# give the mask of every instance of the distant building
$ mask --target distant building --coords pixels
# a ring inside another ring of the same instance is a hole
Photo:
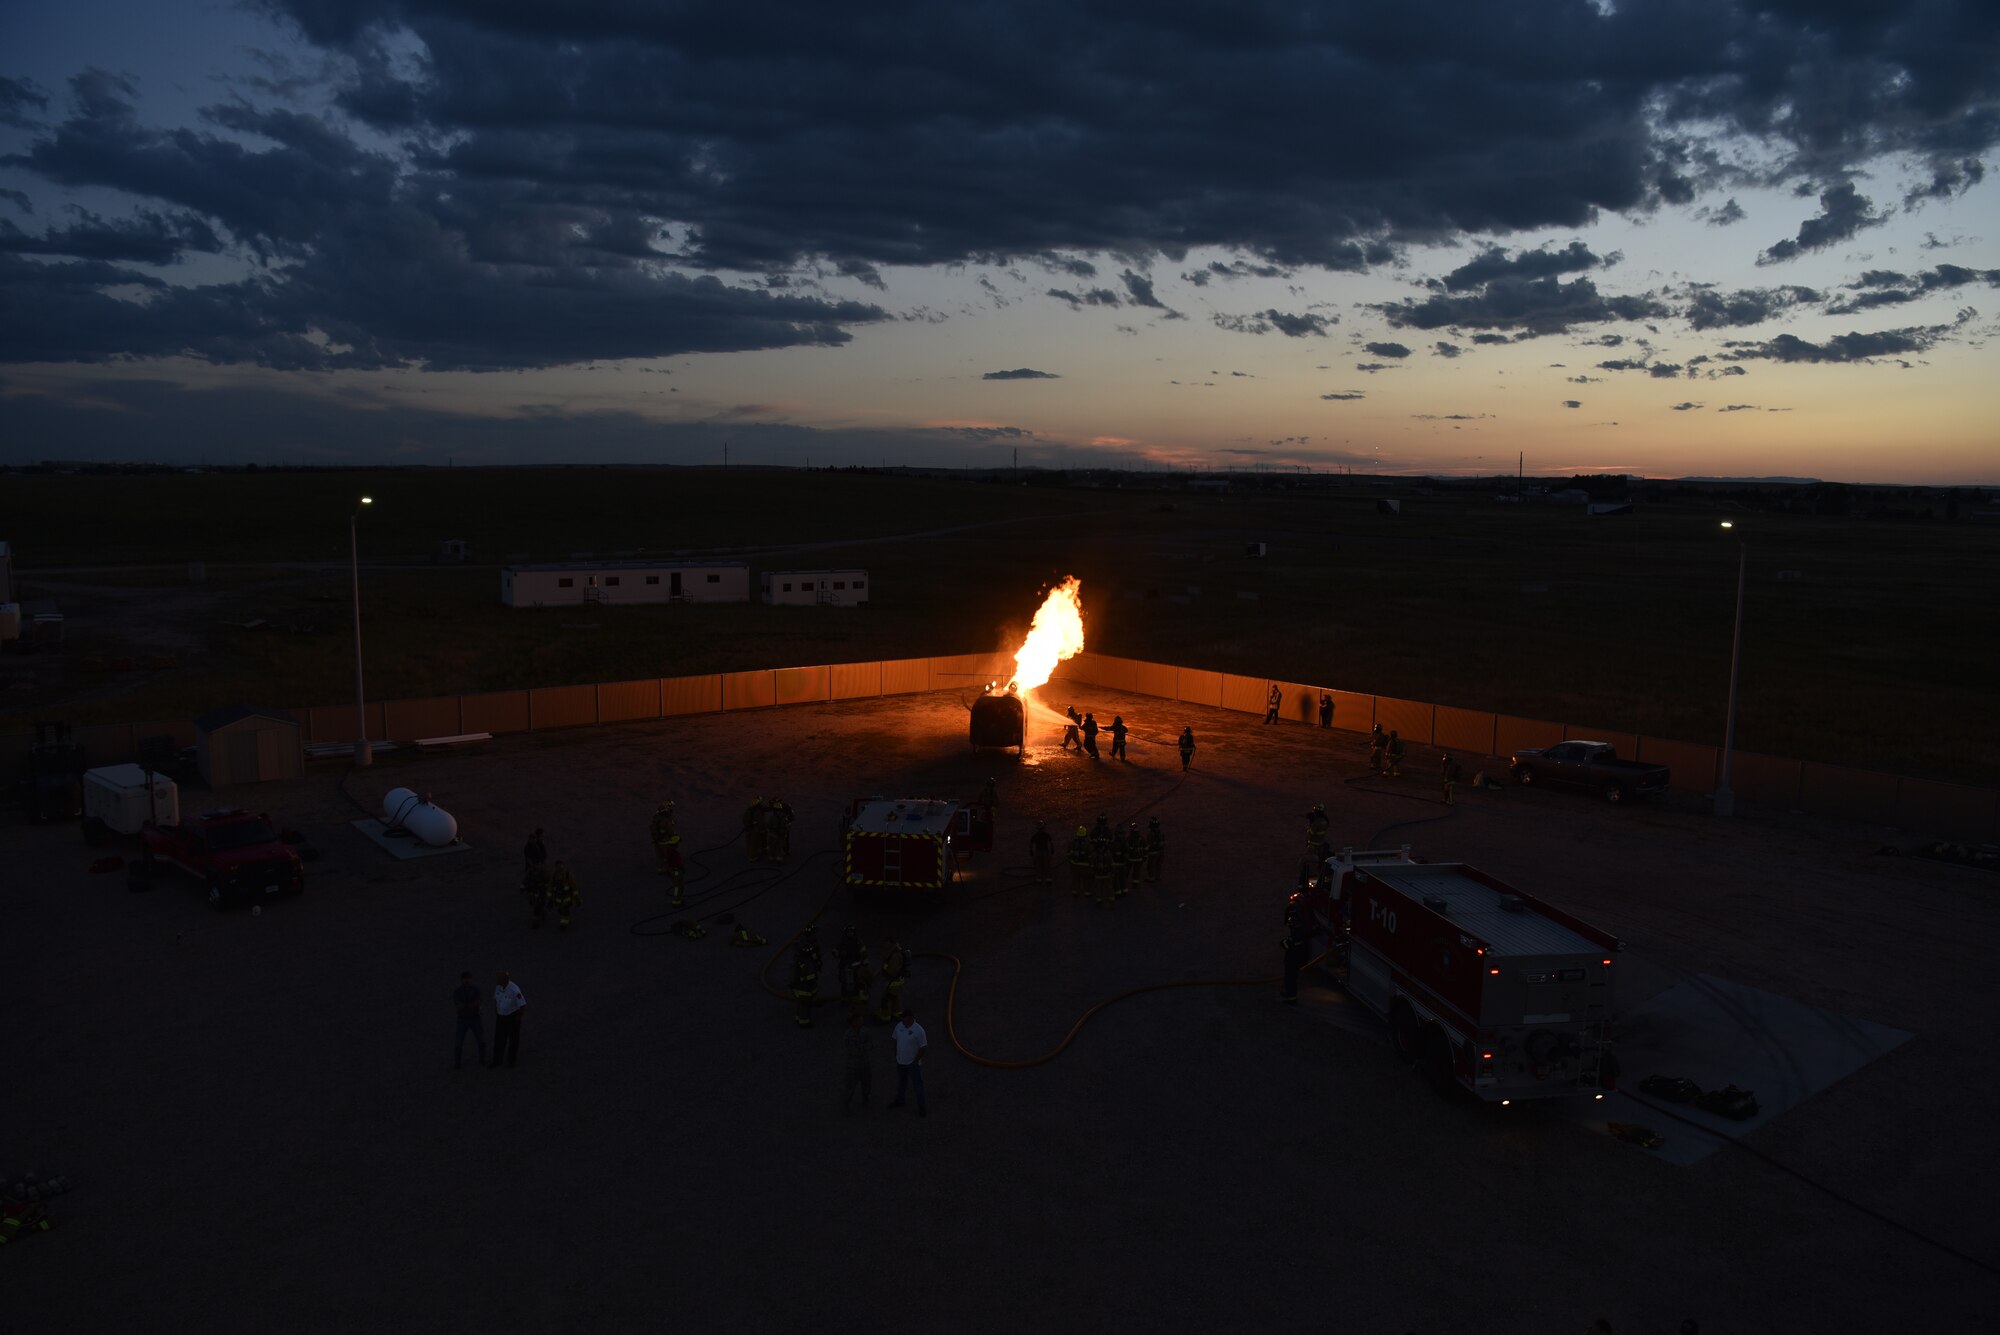
[[[438,539],[432,561],[437,564],[461,564],[467,560],[469,553],[468,542],[463,539]]]
[[[527,564],[505,567],[501,573],[502,604],[515,607],[567,606],[601,604],[749,602],[750,595],[748,566],[741,562],[634,561]]]
[[[809,605],[858,606],[869,601],[867,572],[861,568],[828,570],[768,571],[759,575],[762,601],[774,605]]]

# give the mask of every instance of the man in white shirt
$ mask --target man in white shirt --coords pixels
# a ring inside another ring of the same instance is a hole
[[[515,1066],[518,1054],[522,1012],[525,1008],[525,998],[519,986],[511,981],[507,973],[501,972],[497,977],[494,995],[496,1013],[495,1040],[491,1068],[498,1068],[504,1053],[510,1068]]]
[[[914,1085],[919,1117],[928,1117],[922,1071],[922,1061],[927,1048],[927,1036],[922,1026],[916,1022],[913,1012],[906,1008],[891,1033],[896,1046],[897,1080],[897,1096],[888,1106],[892,1108],[904,1106],[906,1086]]]

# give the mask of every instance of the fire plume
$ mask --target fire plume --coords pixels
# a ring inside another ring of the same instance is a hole
[[[1034,617],[1027,637],[1015,654],[1016,670],[1009,687],[1024,692],[1047,683],[1058,663],[1083,651],[1084,643],[1080,596],[1081,580],[1071,575],[1049,592]]]

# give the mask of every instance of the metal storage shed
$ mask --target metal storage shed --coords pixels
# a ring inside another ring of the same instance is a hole
[[[303,766],[301,730],[297,721],[279,711],[249,706],[234,706],[201,716],[196,720],[199,772],[212,789],[237,784],[300,777]]]

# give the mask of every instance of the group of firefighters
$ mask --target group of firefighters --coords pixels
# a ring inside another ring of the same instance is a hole
[[[1106,815],[1099,814],[1094,828],[1078,825],[1068,847],[1072,895],[1080,899],[1091,893],[1094,882],[1097,906],[1107,908],[1127,894],[1135,881],[1159,882],[1163,868],[1165,845],[1163,829],[1157,816],[1149,818],[1147,829],[1142,833],[1135,818],[1126,827],[1114,829]],[[1055,841],[1045,822],[1039,821],[1029,843],[1034,882],[1045,886],[1054,883]]]
[[[1114,715],[1109,729],[1100,727],[1091,712],[1080,713],[1073,704],[1066,708],[1066,721],[1060,748],[1066,752],[1073,747],[1081,754],[1087,754],[1094,759],[1101,758],[1097,746],[1097,736],[1103,730],[1111,734],[1110,757],[1129,761],[1127,750],[1127,737],[1129,730],[1121,715]],[[1191,726],[1183,728],[1177,743],[1183,772],[1191,767],[1196,745]]]
[[[876,975],[871,971],[869,951],[855,926],[845,927],[834,951],[840,998],[851,1016],[866,1018]],[[813,1012],[818,1000],[822,956],[814,924],[809,924],[800,931],[793,945],[791,991],[795,1004],[795,1024],[801,1028],[814,1026]],[[880,974],[883,985],[881,1000],[872,1013],[878,1022],[889,1023],[901,1015],[903,991],[909,976],[909,955],[894,935],[885,939],[885,952]]]
[[[1373,726],[1370,739],[1370,767],[1372,771],[1390,778],[1400,777],[1404,750],[1404,745],[1396,729],[1389,729],[1386,734],[1378,722]],[[1447,753],[1442,756],[1440,775],[1443,803],[1448,806],[1455,806],[1455,790],[1462,777],[1461,766]]]
[[[580,892],[575,876],[561,860],[549,863],[543,830],[536,829],[525,845],[523,890],[531,915],[531,927],[540,927],[553,907],[557,914],[559,927],[566,931],[571,924],[574,912],[580,903]]]
[[[784,862],[789,860],[793,810],[782,797],[759,798],[746,809],[742,824],[746,855],[753,862]]]

